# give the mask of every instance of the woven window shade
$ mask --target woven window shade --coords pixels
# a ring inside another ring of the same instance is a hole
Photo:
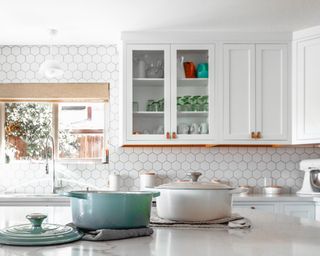
[[[0,102],[69,102],[92,102],[90,101],[99,102],[107,102],[109,99],[109,83],[12,83],[10,84],[0,84]]]

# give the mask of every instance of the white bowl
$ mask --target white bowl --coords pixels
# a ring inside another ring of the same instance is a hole
[[[282,188],[281,186],[270,186],[268,187],[263,187],[263,193],[265,194],[272,195],[276,195],[281,194]]]

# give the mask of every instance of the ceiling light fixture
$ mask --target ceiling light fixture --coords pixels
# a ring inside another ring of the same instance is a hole
[[[54,35],[55,37],[58,31],[55,29],[50,29],[51,41],[49,58],[50,59],[46,59],[41,65],[39,69],[39,73],[47,78],[56,78],[62,76],[64,72],[63,68],[61,66],[60,62],[54,59],[52,53],[52,48],[54,40]]]

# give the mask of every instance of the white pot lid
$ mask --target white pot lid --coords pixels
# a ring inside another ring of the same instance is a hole
[[[163,184],[155,188],[160,189],[181,189],[192,190],[230,190],[234,189],[234,188],[226,184],[215,182],[198,182],[186,181],[188,182],[182,181],[184,182],[175,182]]]

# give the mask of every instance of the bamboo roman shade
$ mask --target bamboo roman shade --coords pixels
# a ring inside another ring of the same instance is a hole
[[[85,102],[92,101],[105,102],[109,100],[109,83],[11,83],[9,84],[0,84],[0,102],[31,102],[29,101],[38,102],[71,102],[78,101]]]

